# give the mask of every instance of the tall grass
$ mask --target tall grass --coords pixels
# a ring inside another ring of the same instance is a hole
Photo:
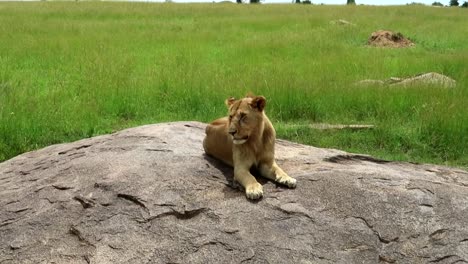
[[[142,124],[178,120],[196,120],[207,122],[227,113],[222,101],[231,95],[240,97],[249,91],[265,95],[268,101],[267,112],[277,128],[279,137],[322,147],[331,147],[370,154],[390,159],[468,166],[468,47],[466,43],[468,28],[467,11],[460,8],[437,8],[418,6],[384,7],[353,6],[187,4],[113,3],[90,2],[34,2],[30,3],[0,3],[0,161],[21,153],[55,143],[75,140]],[[392,76],[406,76],[435,70],[459,81],[454,89],[431,87],[398,88],[356,87],[351,84],[362,79],[383,79]],[[366,47],[365,43],[371,32],[379,29],[388,29],[401,32],[416,42],[416,46],[408,49],[383,49]],[[307,127],[311,122],[375,124],[377,129],[365,131],[316,131]],[[329,22],[341,18],[353,22],[357,26],[340,26]]]

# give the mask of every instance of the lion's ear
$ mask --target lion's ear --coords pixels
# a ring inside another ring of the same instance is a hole
[[[248,92],[245,97],[248,98],[254,98],[255,97],[254,93],[250,92]]]
[[[264,110],[266,104],[266,100],[265,97],[261,96],[257,96],[253,98],[251,103],[250,105],[255,109],[256,109],[261,112]]]
[[[230,107],[236,100],[234,97],[231,97],[225,100],[225,102],[226,106]]]

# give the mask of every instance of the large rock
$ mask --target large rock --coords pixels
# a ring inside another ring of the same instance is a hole
[[[263,180],[265,196],[261,201],[251,202],[232,184],[232,169],[204,155],[202,144],[205,124],[193,122],[179,122],[138,127],[112,134],[49,147],[22,155],[0,164],[0,263],[379,263],[459,263],[468,262],[468,173],[462,170],[438,166],[381,161],[367,156],[350,154],[337,150],[321,149],[279,140],[277,146],[278,163],[299,181],[297,189],[287,189]]]
[[[448,76],[434,72],[428,72],[430,73],[425,73],[405,78],[390,78],[390,86],[401,86],[405,87],[410,86],[426,85],[430,85],[439,87],[452,88],[456,86],[456,81]]]
[[[359,81],[354,85],[361,86],[387,87],[406,87],[423,86],[427,86],[443,88],[454,88],[457,82],[453,79],[445,75],[434,72],[427,72],[429,73],[424,73],[402,78],[398,77],[391,77],[385,80],[376,80],[368,79]]]

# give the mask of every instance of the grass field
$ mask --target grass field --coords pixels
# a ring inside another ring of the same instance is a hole
[[[21,153],[55,143],[71,141],[142,124],[181,120],[197,120],[205,122],[226,114],[224,99],[230,96],[241,97],[249,91],[267,96],[267,112],[277,129],[279,137],[303,143],[374,155],[386,159],[434,163],[468,167],[468,10],[460,8],[438,8],[419,6],[381,7],[357,6],[186,4],[115,3],[93,2],[46,2],[12,3],[2,2],[0,10],[0,162]],[[405,76],[433,71],[445,74],[457,80],[457,87],[452,89],[431,87],[396,88],[356,87],[351,84],[361,79],[384,79],[394,76]],[[407,49],[386,49],[365,47],[371,32],[386,29],[400,32],[412,39],[417,46]],[[310,129],[308,125],[316,122],[351,124],[375,124],[376,129],[362,131],[319,131]],[[346,19],[357,26],[342,26],[329,23],[338,19]]]

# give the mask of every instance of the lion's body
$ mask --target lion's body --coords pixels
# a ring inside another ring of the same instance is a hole
[[[230,166],[234,166],[233,155],[238,155],[242,157],[241,159],[243,163],[248,163],[249,166],[256,166],[264,160],[270,160],[274,158],[275,130],[266,116],[265,117],[265,122],[262,135],[256,135],[255,140],[251,139],[242,145],[234,145],[231,137],[228,133],[229,125],[228,117],[224,117],[216,120],[209,124],[206,129],[206,137],[204,141],[204,147],[206,153],[217,158]]]
[[[220,160],[229,165],[234,167],[234,178],[245,188],[247,197],[253,199],[260,198],[263,194],[262,187],[250,173],[250,167],[255,166],[263,177],[268,178],[292,188],[296,186],[296,180],[288,176],[276,163],[274,159],[276,133],[270,121],[263,111],[265,104],[265,99],[262,97],[247,97],[240,100],[228,100],[227,102],[231,116],[218,119],[209,124],[206,129],[206,135],[203,144],[206,153]]]

